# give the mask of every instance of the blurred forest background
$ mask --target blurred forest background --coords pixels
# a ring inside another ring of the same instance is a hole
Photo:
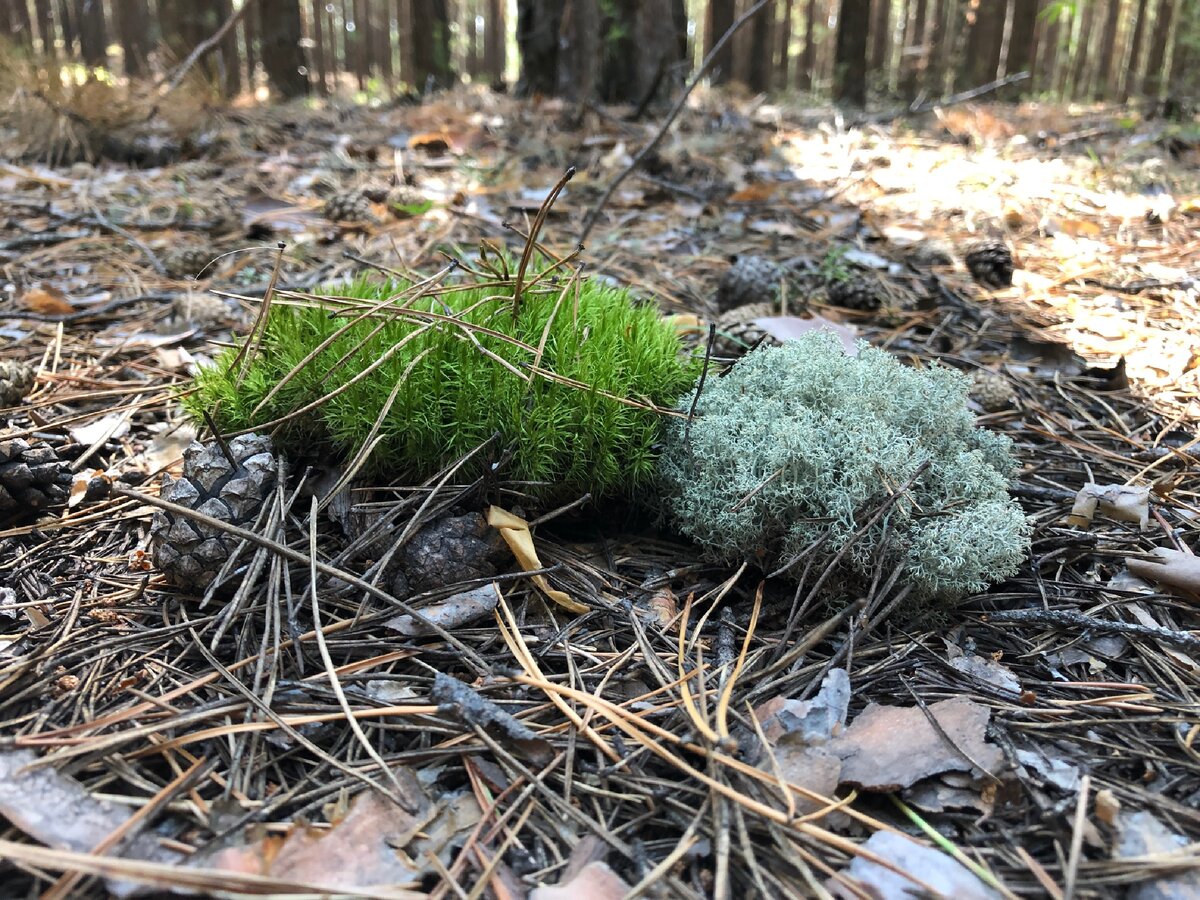
[[[0,30],[40,65],[56,63],[78,80],[143,76],[168,70],[209,40],[198,70],[223,97],[355,94],[361,99],[387,99],[468,81],[529,94],[558,95],[581,101],[645,103],[672,94],[753,0],[212,0],[0,0]],[[773,0],[717,54],[711,74],[714,83],[741,83],[754,92],[797,92],[859,106],[869,98],[921,102],[1028,72],[1028,77],[1004,86],[999,98],[1121,102],[1142,101],[1159,108],[1190,110],[1200,77],[1200,4],[1193,0]]]

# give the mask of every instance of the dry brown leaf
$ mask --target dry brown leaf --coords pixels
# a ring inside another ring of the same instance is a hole
[[[994,775],[1004,762],[1003,752],[984,740],[990,709],[963,697],[956,697],[929,705],[925,711],[918,707],[893,707],[870,704],[829,747],[842,759],[842,783],[850,783],[871,791],[890,791],[909,786],[926,777],[948,771],[970,771],[977,765]],[[935,718],[941,730],[931,725],[926,713]]]
[[[43,284],[25,291],[21,299],[22,304],[32,311],[42,315],[66,315],[73,312],[74,308],[68,301],[62,291],[47,284]]]
[[[631,888],[605,862],[593,861],[584,866],[572,879],[560,885],[538,887],[531,892],[528,900],[620,900],[627,895]]]
[[[1200,596],[1200,559],[1192,554],[1165,548],[1154,548],[1153,553],[1160,561],[1137,558],[1128,558],[1126,564],[1130,573],[1137,577],[1158,582],[1196,596]]]
[[[1149,510],[1149,488],[1124,485],[1099,485],[1087,482],[1077,493],[1068,521],[1073,527],[1086,528],[1090,526],[1097,511],[1115,521],[1136,522],[1143,531],[1148,524]]]
[[[764,202],[772,198],[784,182],[758,182],[747,186],[735,192],[728,197],[729,202],[740,203],[749,203]]]
[[[521,567],[526,571],[538,570],[543,567],[533,542],[528,523],[522,518],[495,505],[489,507],[487,515],[488,524],[496,528],[509,546]],[[576,601],[564,592],[550,587],[548,580],[542,575],[533,575],[532,580],[544,594],[560,606],[576,614],[581,614],[589,611],[588,607]]]

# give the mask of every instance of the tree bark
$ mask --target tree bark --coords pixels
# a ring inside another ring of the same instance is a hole
[[[517,42],[521,58],[521,73],[516,92],[523,96],[538,94],[553,95],[558,91],[558,42],[561,24],[562,4],[553,0],[518,0]]]
[[[57,31],[54,13],[50,0],[35,0],[34,11],[38,37],[41,44],[41,52],[47,58],[56,58],[59,54],[57,42]]]
[[[912,100],[916,98],[927,73],[930,49],[925,34],[927,22],[928,0],[916,0],[911,19],[907,22],[904,43],[904,53],[902,57],[901,94],[905,99]]]
[[[973,22],[968,12],[969,27],[962,70],[964,87],[968,89],[994,81],[998,74],[1007,9],[1004,3],[997,0],[973,0]]]
[[[1086,3],[1082,10],[1078,44],[1071,64],[1069,96],[1074,97],[1084,96],[1087,92],[1086,74],[1089,57],[1089,44],[1092,36],[1091,32],[1094,13],[1094,3]]]
[[[140,77],[146,73],[148,57],[151,47],[149,28],[152,21],[146,0],[113,0],[114,25],[122,48],[124,73],[130,77]]]
[[[891,25],[891,0],[873,0],[870,23],[870,45],[869,70],[874,73],[883,73],[886,79],[886,70],[892,44]]]
[[[815,26],[818,4],[817,0],[808,0],[805,15],[805,23],[804,42],[796,80],[797,88],[801,90],[811,90],[813,82],[816,58]]]
[[[1196,70],[1200,57],[1197,47],[1200,42],[1200,12],[1193,3],[1185,2],[1178,7],[1175,40],[1168,86],[1168,96],[1165,111],[1166,117],[1183,121],[1192,121],[1198,98],[1200,83]]]
[[[380,77],[384,84],[390,85],[394,82],[393,42],[391,30],[391,19],[388,0],[372,0],[372,33],[374,40],[374,50],[373,55],[378,68]],[[471,20],[472,28],[474,24],[473,14]]]
[[[1158,99],[1167,80],[1164,73],[1167,46],[1174,13],[1174,0],[1159,0],[1150,46],[1142,92],[1145,97]]]
[[[303,96],[309,92],[309,81],[304,71],[305,63],[302,45],[302,26],[298,0],[258,0],[261,14],[261,49],[262,61],[272,90],[285,98]]]
[[[1101,37],[1100,50],[1097,60],[1097,76],[1092,97],[1097,100],[1108,99],[1115,93],[1116,84],[1119,79],[1120,59],[1114,59],[1121,4],[1121,0],[1107,0],[1107,8],[1103,32]]]
[[[777,76],[776,83],[780,86],[786,88],[791,82],[790,76],[791,62],[790,51],[793,32],[794,14],[793,0],[785,0],[783,15],[778,27]]]
[[[450,30],[447,0],[412,0],[414,75],[417,89],[423,92],[427,87],[443,88],[451,86],[454,79],[450,53]],[[558,31],[555,23],[555,36]]]
[[[494,86],[502,86],[505,72],[506,50],[505,4],[500,0],[489,0],[487,13],[485,19],[485,66]]]
[[[11,0],[0,5],[0,27],[3,31],[3,35],[17,45],[27,47],[32,46],[33,34],[32,21],[30,17],[28,7],[24,0]]]
[[[579,103],[593,101],[598,95],[601,59],[601,31],[600,10],[598,0],[567,0],[561,25],[562,41],[564,52],[561,85],[564,95]]]
[[[773,67],[773,42],[774,10],[772,4],[769,4],[759,11],[750,24],[751,40],[747,82],[752,91],[763,93],[771,90]]]
[[[712,48],[731,27],[735,18],[735,0],[709,0],[707,22],[705,33],[705,55],[711,52]],[[733,42],[727,42],[718,55],[710,72],[710,80],[715,84],[727,83],[733,76],[734,67]]]
[[[75,52],[74,47],[79,34],[73,15],[73,0],[57,0],[57,18],[67,57],[72,58]]]
[[[1148,0],[1138,0],[1136,11],[1136,19],[1130,42],[1130,50],[1128,63],[1125,67],[1125,74],[1122,80],[1118,99],[1122,103],[1126,102],[1131,94],[1138,90],[1138,73],[1147,16],[1149,11],[1148,6]]]
[[[319,94],[324,95],[329,93],[329,68],[327,60],[326,36],[323,19],[325,3],[321,0],[310,0],[309,7],[309,14],[312,25],[312,37],[313,45],[311,57],[316,74],[316,88]]]
[[[1037,55],[1037,30],[1039,5],[1038,0],[1013,0],[1013,15],[1006,69],[1008,75],[1029,71],[1031,78],[1013,85],[1008,97],[1020,97],[1028,95],[1033,87],[1033,77]]]
[[[862,109],[866,107],[867,41],[867,28],[870,11],[870,0],[841,0],[837,24],[834,64],[834,98],[837,103]]]

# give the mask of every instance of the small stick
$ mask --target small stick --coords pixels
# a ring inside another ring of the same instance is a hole
[[[224,437],[218,428],[216,423],[208,410],[203,410],[202,414],[206,424],[211,432],[222,453],[230,464],[235,471],[238,467],[238,463],[231,451]]]
[[[190,69],[204,56],[213,50],[225,37],[245,14],[254,4],[255,0],[245,0],[241,7],[235,10],[217,30],[208,38],[200,42],[170,77],[168,81],[165,77],[159,85],[160,94],[164,95],[177,88]]]
[[[523,282],[531,256],[536,245],[537,236],[541,229],[552,205],[576,172],[576,167],[570,166],[547,196],[539,210],[532,225],[522,256],[517,274],[515,279],[512,310],[514,320],[519,314]]]
[[[1028,622],[1061,627],[1075,632],[1090,630],[1102,633],[1122,634],[1140,638],[1149,639],[1176,646],[1193,653],[1200,651],[1200,639],[1187,632],[1167,628],[1115,621],[1106,621],[1069,610],[1020,609],[996,611],[983,614],[987,621]]]

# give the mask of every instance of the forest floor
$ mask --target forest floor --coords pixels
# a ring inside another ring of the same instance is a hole
[[[564,898],[753,896],[901,896],[901,885],[963,896],[1182,897],[1200,893],[1200,637],[1196,581],[1166,587],[1136,578],[1125,565],[1200,542],[1196,431],[1200,415],[1200,131],[1099,110],[974,105],[877,126],[719,93],[698,93],[655,154],[615,192],[585,244],[587,272],[617,280],[674,314],[716,320],[718,286],[733,257],[758,256],[797,271],[868,270],[889,287],[882,310],[856,311],[786,289],[788,308],[836,321],[905,360],[1000,374],[1013,393],[979,419],[1014,439],[1022,466],[1013,489],[1033,524],[1032,554],[1016,576],[936,619],[888,618],[884,592],[825,622],[796,582],[768,579],[752,626],[759,575],[705,564],[693,547],[639,517],[586,506],[534,530],[546,578],[589,609],[566,617],[529,578],[501,577],[499,609],[444,638],[404,634],[393,602],[348,592],[320,597],[320,610],[297,602],[310,567],[258,547],[261,575],[232,600],[206,603],[166,584],[147,559],[151,495],[197,433],[175,399],[193,371],[251,323],[280,258],[277,289],[304,292],[377,269],[429,274],[491,240],[519,249],[544,198],[570,165],[578,171],[548,215],[539,240],[562,255],[574,250],[588,210],[657,128],[652,119],[465,90],[416,106],[234,109],[123,147],[143,164],[83,160],[68,120],[51,135],[17,119],[0,137],[0,159],[20,160],[32,140],[59,160],[0,163],[0,356],[35,367],[33,389],[3,412],[6,437],[47,442],[77,475],[70,505],[0,531],[0,878],[4,896],[92,896],[181,891],[221,894]],[[446,483],[361,493],[397,504],[396,533],[411,534],[441,510],[478,511],[483,503]],[[312,532],[326,561],[347,541],[334,522],[293,510],[277,538],[305,558]],[[984,237],[1006,243],[1016,262],[1011,288],[975,283],[962,259]],[[1070,517],[1079,491],[1091,483],[1133,503],[1102,504],[1091,521]],[[461,589],[448,584],[402,600],[427,610]]]

